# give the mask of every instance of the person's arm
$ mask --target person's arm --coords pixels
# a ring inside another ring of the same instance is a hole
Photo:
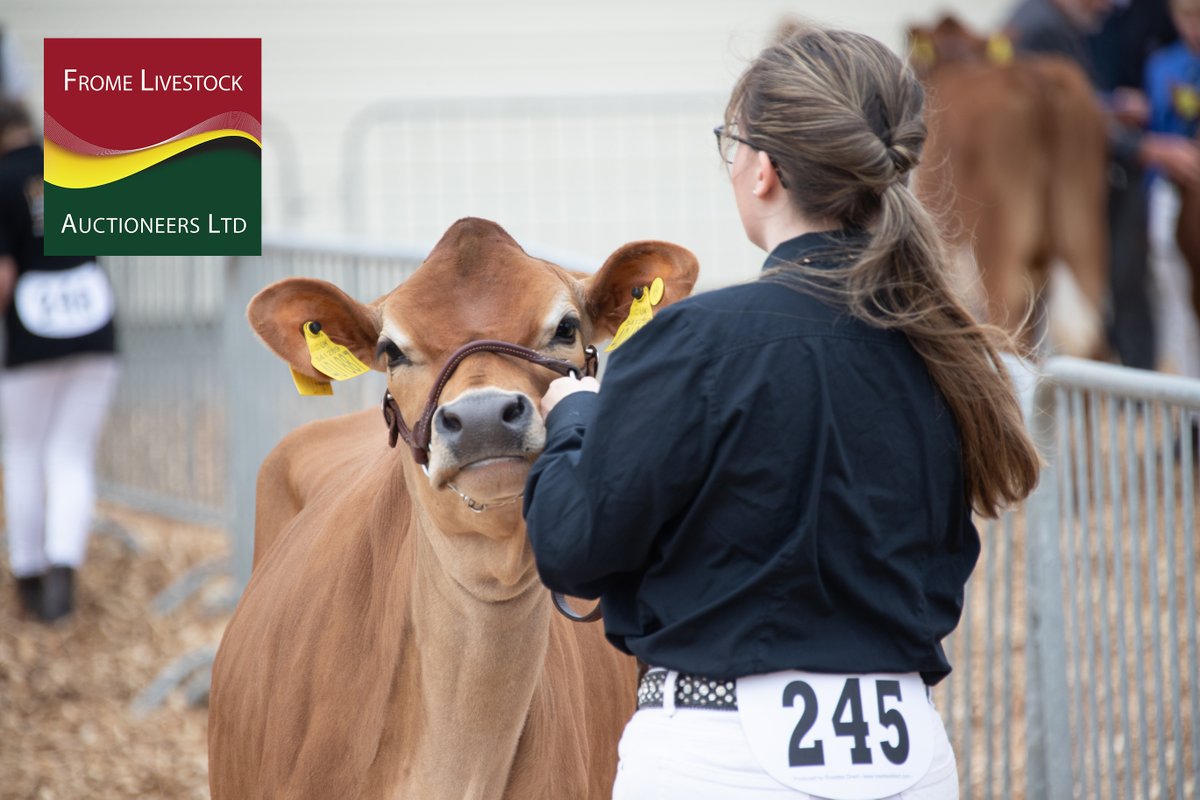
[[[554,590],[581,597],[599,597],[620,575],[642,569],[650,559],[657,536],[688,506],[705,479],[715,441],[715,422],[709,408],[711,377],[706,359],[698,354],[685,316],[668,310],[613,355],[600,393],[578,392],[562,399],[547,417],[547,447],[531,469],[524,496],[528,533],[543,582]]]

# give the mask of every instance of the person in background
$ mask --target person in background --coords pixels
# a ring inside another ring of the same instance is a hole
[[[602,389],[592,378],[555,380],[542,401],[547,441],[527,480],[524,505],[528,534],[542,580],[555,591],[601,599],[608,640],[650,666],[640,684],[638,707],[621,740],[614,799],[800,798],[824,796],[958,798],[957,762],[928,690],[951,671],[940,641],[958,625],[967,581],[981,549],[971,509],[990,516],[1025,497],[1036,483],[1039,463],[999,352],[1011,343],[1000,330],[977,322],[950,288],[951,264],[934,222],[907,185],[925,142],[922,85],[901,59],[873,38],[810,26],[762,52],[737,82],[717,134],[743,230],[768,255],[759,280],[683,299],[662,311],[611,357]]]
[[[1174,371],[1189,377],[1200,378],[1200,323],[1190,300],[1193,296],[1192,277],[1178,245],[1176,234],[1181,201],[1180,191],[1200,193],[1200,179],[1179,185],[1160,171],[1151,174],[1149,209],[1152,271],[1155,281],[1155,313],[1164,359]],[[1171,0],[1170,9],[1181,40],[1154,53],[1145,70],[1145,93],[1148,98],[1149,131],[1158,134],[1178,136],[1194,142],[1200,132],[1200,0]]]
[[[95,502],[94,457],[103,422],[117,382],[113,292],[106,276],[92,256],[44,256],[43,233],[43,150],[34,137],[27,111],[12,100],[0,99],[0,307],[4,312],[5,336],[4,367],[0,374],[0,434],[3,440],[3,476],[9,562],[23,612],[47,622],[67,616],[74,607],[75,574],[84,561]]]
[[[1087,46],[1096,71],[1096,85],[1101,92],[1109,94],[1125,89],[1139,94],[1144,84],[1144,68],[1154,52],[1175,42],[1178,35],[1166,0],[1112,0],[1111,7],[1097,31],[1086,37]],[[1137,124],[1145,126],[1144,94],[1142,99],[1143,111]]]

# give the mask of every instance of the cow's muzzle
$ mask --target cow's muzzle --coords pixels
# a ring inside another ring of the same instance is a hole
[[[440,395],[456,369],[470,355],[481,352],[493,352],[524,359],[563,375],[596,375],[597,353],[593,346],[587,346],[584,351],[584,364],[580,366],[565,360],[553,358],[521,345],[495,340],[477,340],[462,346],[449,357],[439,373],[421,415],[411,430],[403,420],[398,405],[389,391],[385,391],[382,406],[383,416],[389,432],[389,446],[395,447],[398,439],[403,439],[410,448],[417,464],[424,466],[429,463],[429,448],[434,417],[437,412]],[[532,409],[522,410],[507,406],[500,410],[501,415],[532,413]],[[445,430],[439,430],[439,435],[445,434]],[[447,421],[443,414],[441,422]]]
[[[471,391],[438,408],[433,417],[432,427],[437,436],[437,448],[443,448],[459,465],[466,466],[483,459],[506,456],[524,456],[531,449],[530,434],[535,416],[532,401],[524,394],[489,389]],[[538,449],[542,438],[537,437]]]

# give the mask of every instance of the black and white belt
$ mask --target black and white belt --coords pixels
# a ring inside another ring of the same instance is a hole
[[[684,673],[676,673],[674,692],[674,705],[678,708],[721,710],[737,710],[736,680],[712,679]],[[649,708],[662,708],[664,704],[664,693],[669,671],[659,668],[652,668],[641,679],[638,689],[638,709]]]

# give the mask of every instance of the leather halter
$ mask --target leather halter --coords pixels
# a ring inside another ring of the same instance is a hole
[[[456,369],[467,357],[480,352],[493,352],[518,357],[552,370],[564,376],[573,374],[594,377],[597,366],[597,352],[592,345],[587,346],[584,351],[584,364],[582,368],[569,361],[553,358],[521,345],[495,340],[476,340],[463,345],[450,356],[443,366],[432,388],[423,411],[411,430],[404,421],[397,403],[389,390],[385,391],[382,403],[383,416],[389,431],[389,445],[394,448],[401,437],[410,448],[417,464],[423,466],[428,464],[432,422],[442,392]]]
[[[568,361],[549,357],[529,348],[497,340],[477,340],[463,345],[449,357],[438,375],[422,413],[411,431],[404,421],[397,403],[389,390],[385,391],[382,403],[382,413],[389,432],[389,445],[394,448],[399,437],[410,447],[416,464],[424,466],[428,463],[432,419],[436,411],[441,393],[455,370],[470,355],[481,352],[493,352],[518,357],[552,370],[564,376],[574,374],[595,377],[598,360],[596,349],[590,345],[584,348],[584,364],[582,368]],[[572,609],[562,594],[551,592],[555,609],[574,622],[592,622],[602,617],[600,604],[586,614],[579,614]]]

